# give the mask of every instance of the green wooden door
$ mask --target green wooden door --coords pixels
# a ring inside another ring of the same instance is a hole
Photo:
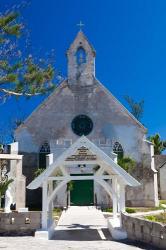
[[[77,180],[73,181],[73,188],[70,192],[70,201],[71,205],[80,206],[94,205],[94,189],[93,180]]]

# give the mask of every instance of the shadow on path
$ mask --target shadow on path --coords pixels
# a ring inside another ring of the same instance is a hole
[[[111,246],[111,241],[114,241],[107,228],[104,228],[100,229],[102,232],[105,238],[106,239],[101,239],[101,235],[99,233],[98,229],[89,229],[83,226],[82,229],[76,229],[60,230],[56,230],[54,235],[52,238],[52,240],[59,241],[87,241],[87,245],[88,243],[88,241],[110,241],[110,248]],[[116,241],[122,244],[122,248],[123,250],[123,245],[126,246],[132,246],[141,248],[143,250],[159,250],[159,248],[153,247],[147,244],[135,241],[133,241],[126,239],[127,240]]]
[[[54,236],[53,235],[52,240],[56,240],[73,241],[98,241],[102,240],[100,235],[98,231],[98,229],[88,229],[86,227],[84,231],[84,229],[80,229],[64,230],[56,230]],[[104,240],[112,240],[111,236],[108,230],[109,229],[104,228],[102,229],[100,229],[105,238]]]

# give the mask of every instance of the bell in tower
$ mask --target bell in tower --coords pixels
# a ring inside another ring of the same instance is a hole
[[[95,73],[95,51],[85,36],[82,31],[79,31],[74,41],[71,45],[67,52],[68,64],[68,81],[69,85],[74,85],[78,84],[82,86],[88,85],[92,85]]]

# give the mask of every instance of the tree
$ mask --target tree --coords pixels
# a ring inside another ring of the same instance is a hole
[[[124,97],[130,108],[130,111],[133,116],[139,121],[140,121],[143,115],[144,109],[144,100],[142,100],[138,102],[135,101],[132,97],[128,96],[124,96]]]
[[[7,97],[11,96],[15,96],[17,97],[22,96],[31,97],[31,96],[44,94],[51,91],[55,86],[52,82],[54,75],[54,69],[53,65],[46,60],[42,59],[37,60],[31,55],[24,57],[18,45],[18,41],[20,37],[23,32],[24,27],[22,23],[20,23],[19,18],[20,15],[18,11],[11,10],[0,15],[0,95],[1,99],[6,100]]]
[[[157,132],[157,134],[153,135],[147,138],[154,144],[154,153],[155,155],[159,155],[163,153],[162,152],[166,149],[166,141],[163,140],[162,141],[160,136]]]
[[[129,157],[120,157],[118,160],[118,165],[122,167],[126,172],[131,173],[133,169],[134,169],[136,164],[134,160]]]
[[[52,81],[55,75],[55,71],[53,66],[49,59],[38,59],[31,55],[25,55],[25,46],[22,46],[20,50],[19,42],[25,28],[19,18],[20,14],[17,8],[12,8],[3,13],[0,13],[0,99],[4,101],[9,97],[13,96],[17,97],[24,96],[28,98],[32,96],[44,94],[49,92],[56,86]],[[9,185],[13,180],[11,179],[4,179],[0,178],[0,200],[5,193]],[[18,126],[21,121],[17,120],[15,126]],[[5,138],[0,138],[2,142]]]

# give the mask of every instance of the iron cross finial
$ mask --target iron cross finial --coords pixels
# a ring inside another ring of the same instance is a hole
[[[76,25],[79,26],[80,30],[82,30],[82,27],[85,25],[81,22],[83,21],[81,21]]]

